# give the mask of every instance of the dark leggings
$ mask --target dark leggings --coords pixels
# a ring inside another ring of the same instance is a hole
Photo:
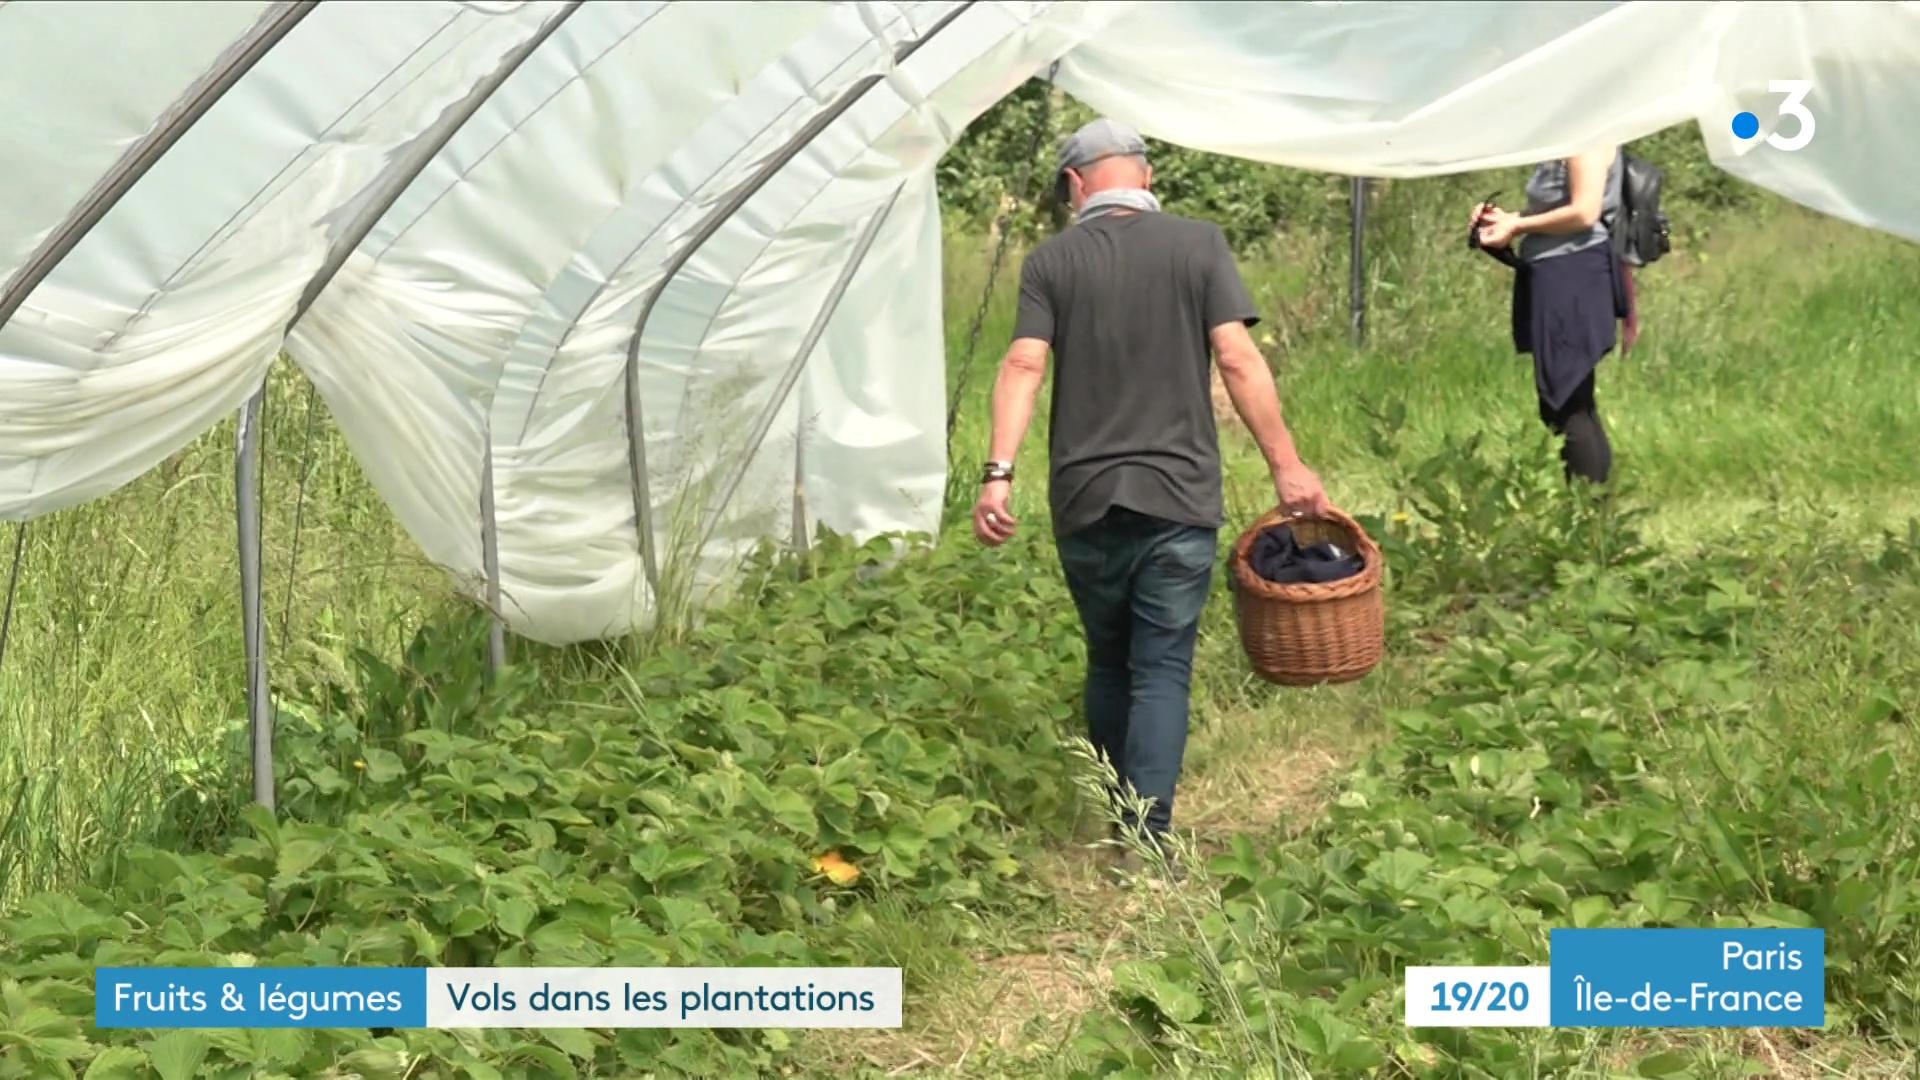
[[[1550,408],[1543,399],[1539,405],[1541,419],[1563,439],[1561,453],[1568,479],[1579,476],[1595,483],[1606,483],[1612,463],[1611,447],[1596,407],[1594,393],[1594,373],[1590,372],[1560,408]]]

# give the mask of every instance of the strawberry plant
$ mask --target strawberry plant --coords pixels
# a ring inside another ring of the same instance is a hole
[[[229,834],[118,852],[96,886],[28,899],[0,927],[0,1075],[314,1076],[334,1070],[369,1076],[445,1077],[752,1074],[776,1068],[793,1043],[783,1032],[337,1031],[149,1033],[92,1028],[91,969],[102,965],[681,966],[887,964],[867,900],[886,895],[922,909],[995,902],[1020,893],[1023,852],[1070,824],[1075,796],[1062,743],[1077,689],[1056,672],[1079,639],[1059,584],[959,545],[922,553],[878,575],[874,566],[892,548],[825,537],[801,576],[764,562],[748,599],[596,684],[597,695],[554,692],[578,657],[556,652],[486,685],[480,667],[485,625],[474,619],[427,627],[395,661],[363,652],[280,702],[281,813],[228,803]]]

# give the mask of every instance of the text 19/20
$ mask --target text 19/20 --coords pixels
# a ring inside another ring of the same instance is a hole
[[[1525,982],[1517,981],[1504,983],[1496,981],[1442,981],[1433,984],[1432,989],[1435,996],[1434,1012],[1460,1011],[1465,1012],[1521,1012],[1527,1010],[1529,999],[1529,988]]]

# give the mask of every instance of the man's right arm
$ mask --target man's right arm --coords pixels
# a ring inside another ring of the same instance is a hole
[[[1319,478],[1300,458],[1284,418],[1274,378],[1243,322],[1234,319],[1211,329],[1209,336],[1224,384],[1236,410],[1258,444],[1272,472],[1280,504],[1291,513],[1320,513],[1332,508]]]

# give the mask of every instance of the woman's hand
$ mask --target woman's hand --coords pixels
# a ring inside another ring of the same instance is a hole
[[[1484,216],[1479,219],[1479,237],[1481,245],[1486,248],[1499,249],[1507,247],[1520,232],[1521,215],[1496,208],[1488,208]]]

